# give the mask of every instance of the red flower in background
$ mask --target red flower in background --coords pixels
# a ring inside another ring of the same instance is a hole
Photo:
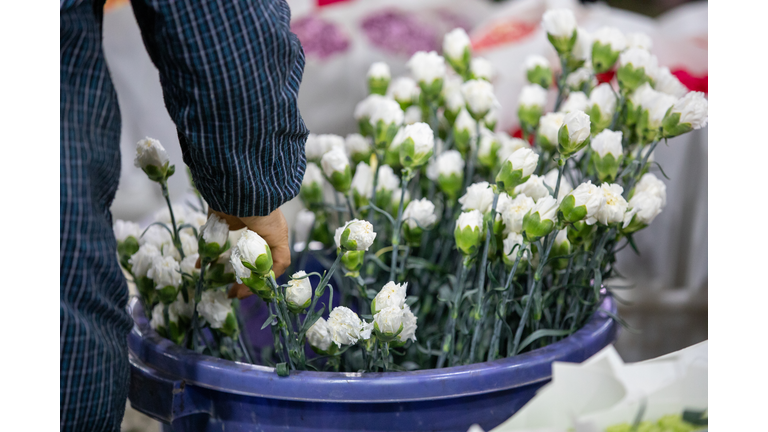
[[[702,75],[697,76],[692,74],[685,68],[676,68],[670,72],[677,77],[683,85],[684,85],[691,91],[699,91],[708,94],[708,73],[706,72]]]

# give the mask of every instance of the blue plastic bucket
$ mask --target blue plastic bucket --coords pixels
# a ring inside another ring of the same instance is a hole
[[[551,379],[551,365],[553,361],[582,362],[613,341],[617,333],[617,325],[607,314],[597,311],[584,327],[565,339],[536,350],[510,358],[463,366],[407,372],[367,373],[345,373],[294,371],[288,377],[280,378],[273,368],[223,360],[195,353],[162,338],[152,330],[139,302],[135,298],[131,305],[135,325],[129,336],[131,379],[129,397],[134,408],[171,426],[174,432],[204,431],[466,431],[472,423],[478,423],[487,431],[510,417],[534,396],[536,391]],[[600,308],[616,313],[615,302],[609,296]]]

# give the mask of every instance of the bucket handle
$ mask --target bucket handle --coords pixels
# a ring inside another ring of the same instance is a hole
[[[157,420],[170,425],[179,418],[197,414],[211,415],[212,409],[211,401],[195,386],[186,384],[185,380],[175,378],[149,367],[136,357],[133,353],[129,352],[129,358],[131,373],[129,392],[129,399],[133,408]]]

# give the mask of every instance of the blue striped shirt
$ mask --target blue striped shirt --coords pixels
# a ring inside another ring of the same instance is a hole
[[[289,31],[290,11],[284,0],[225,0],[202,2],[187,0],[131,0],[148,54],[158,69],[166,106],[177,128],[185,163],[189,166],[197,188],[212,208],[236,216],[266,215],[298,193],[305,168],[304,144],[308,131],[298,111],[297,98],[304,65],[304,53],[296,36]],[[61,0],[60,19],[60,171],[60,406],[61,430],[119,430],[127,393],[129,376],[126,337],[132,323],[125,310],[128,294],[117,259],[109,207],[116,193],[120,167],[119,139],[121,125],[117,98],[104,60],[101,36],[103,1]]]

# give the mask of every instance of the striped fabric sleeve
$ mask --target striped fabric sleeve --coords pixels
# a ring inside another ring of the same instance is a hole
[[[177,128],[185,163],[189,166],[197,188],[213,209],[235,216],[265,216],[298,194],[306,164],[304,145],[308,132],[299,112],[297,100],[305,59],[299,40],[290,30],[290,10],[285,0],[220,0],[216,1],[170,0],[131,0],[148,54],[159,70],[166,107]]]

